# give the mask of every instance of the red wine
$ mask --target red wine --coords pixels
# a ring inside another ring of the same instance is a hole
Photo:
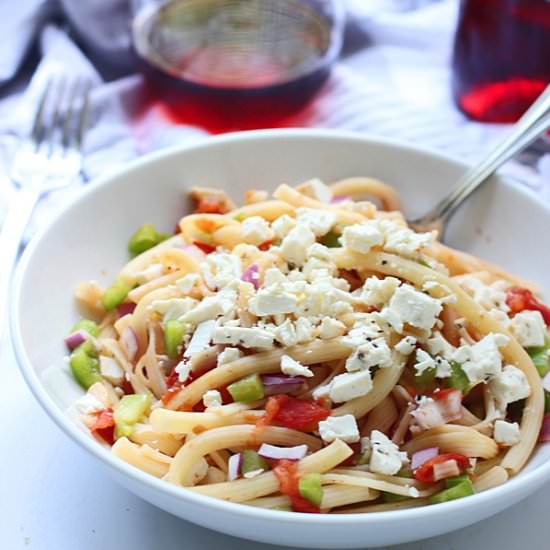
[[[488,122],[514,122],[524,113],[550,82],[550,2],[543,0],[462,0],[453,56],[453,93],[459,108],[472,119]]]

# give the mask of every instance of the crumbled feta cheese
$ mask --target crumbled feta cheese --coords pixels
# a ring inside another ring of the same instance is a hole
[[[409,355],[415,350],[417,341],[415,337],[411,336],[406,336],[395,345],[394,349],[399,353],[403,355]]]
[[[297,223],[306,227],[318,237],[324,236],[327,232],[328,233],[336,222],[336,216],[334,213],[327,210],[323,210],[306,208],[297,208]]]
[[[117,361],[114,358],[103,355],[99,355],[99,364],[100,374],[111,383],[114,385],[118,385],[122,383],[124,379],[124,371]]]
[[[221,393],[217,390],[208,390],[203,396],[203,403],[206,408],[214,407],[218,407],[222,405],[222,398]]]
[[[367,369],[371,367],[377,366],[381,368],[392,367],[392,360],[391,351],[383,337],[375,340],[366,342],[358,347],[348,358],[345,365],[346,369],[350,372]]]
[[[312,391],[312,396],[315,401],[319,401],[319,400],[328,398],[330,391],[331,385],[330,383],[325,385],[319,386]]]
[[[329,394],[331,400],[336,403],[344,402],[368,394],[372,388],[373,384],[369,370],[367,369],[351,373],[345,373],[335,376],[331,382]]]
[[[159,263],[155,263],[150,265],[145,269],[137,273],[136,274],[136,280],[140,285],[146,283],[159,277],[163,274],[163,265]]]
[[[272,222],[272,228],[276,235],[280,240],[284,239],[287,235],[296,225],[296,220],[285,214],[284,214]]]
[[[369,221],[361,224],[357,224],[345,227],[342,236],[342,243],[344,247],[353,251],[361,253],[368,253],[372,247],[382,245],[384,242],[384,236],[378,226],[377,222],[373,221]]]
[[[185,294],[189,294],[193,289],[195,285],[199,282],[200,276],[196,273],[190,273],[179,279],[174,283],[180,291]]]
[[[491,285],[484,284],[480,279],[473,275],[463,275],[456,278],[459,284],[479,305],[488,310],[496,309],[504,312],[508,312],[509,308],[506,303],[506,288],[507,284],[501,281],[497,281]]]
[[[251,216],[243,221],[241,225],[241,235],[244,241],[244,242],[255,245],[259,245],[268,241],[272,240],[274,234],[270,227],[268,222],[263,218],[259,216]]]
[[[292,313],[296,310],[296,306],[298,301],[295,295],[285,291],[275,285],[268,288],[260,289],[253,298],[249,301],[248,308],[250,312],[257,316],[266,316],[278,314]]]
[[[515,315],[510,322],[510,329],[522,347],[541,346],[545,344],[547,333],[546,325],[544,319],[539,311],[523,311]]]
[[[300,266],[304,264],[307,258],[307,250],[315,241],[315,234],[307,227],[302,225],[298,225],[290,231],[283,240],[280,247],[281,256],[288,262]]]
[[[280,284],[285,283],[287,280],[285,276],[280,269],[274,267],[266,270],[264,274],[263,286],[267,287]]]
[[[502,360],[499,347],[504,346],[508,343],[508,338],[504,335],[491,333],[475,344],[462,346],[456,350],[452,358],[461,365],[471,384],[475,385],[479,382],[483,381],[492,376],[496,376],[501,372]]]
[[[313,327],[311,323],[307,318],[301,317],[295,323],[296,335],[297,339],[297,343],[306,343],[314,339]]]
[[[396,289],[388,305],[388,309],[394,313],[405,323],[417,328],[429,330],[433,327],[442,309],[441,301],[418,291],[409,285],[403,284]]]
[[[218,366],[232,362],[237,360],[241,358],[243,354],[240,349],[235,348],[227,347],[218,355],[217,360],[217,364]]]
[[[251,479],[263,473],[264,471],[263,467],[255,470],[249,471],[243,474],[243,477],[246,479]]]
[[[327,262],[314,257],[307,260],[303,267],[302,271],[306,278],[309,282],[313,283],[321,277],[330,277],[336,273],[336,265],[332,262]]]
[[[332,256],[329,248],[321,244],[316,242],[309,247],[307,252],[309,258],[313,257],[322,260],[330,262],[332,261]]]
[[[299,362],[295,360],[291,357],[287,355],[283,355],[280,362],[281,370],[284,374],[291,376],[296,376],[313,377],[314,373],[308,367],[303,365]]]
[[[188,379],[191,369],[191,363],[188,359],[184,359],[175,366],[175,372],[178,373],[178,378],[179,382],[184,382]]]
[[[388,277],[381,279],[373,275],[366,280],[363,286],[360,299],[367,305],[372,306],[384,306],[390,299],[399,285],[400,285],[400,281],[396,278],[392,277]]]
[[[319,331],[319,337],[322,339],[329,339],[341,336],[346,332],[346,325],[338,320],[332,319],[326,316],[321,323]]]
[[[425,351],[421,349],[416,349],[416,362],[414,366],[416,372],[416,376],[422,375],[426,370],[435,368],[435,362],[433,358]]]
[[[417,233],[407,228],[397,226],[395,223],[396,228],[386,232],[386,241],[384,246],[384,250],[407,258],[413,258],[417,256],[421,249],[426,247],[435,242],[436,232],[424,233]]]
[[[189,323],[193,325],[197,325],[204,321],[217,319],[217,317],[226,314],[230,309],[221,295],[205,297],[199,304],[184,315],[179,319],[185,323]]]
[[[259,328],[255,328],[231,327],[224,326],[214,329],[212,340],[214,344],[225,344],[240,345],[247,348],[253,348],[268,349],[273,347],[274,336],[269,332]]]
[[[392,309],[388,307],[384,307],[380,313],[378,314],[380,319],[385,322],[395,330],[399,334],[403,333],[404,327],[404,323],[401,317],[397,312]]]
[[[328,205],[331,201],[333,196],[332,190],[325,184],[320,180],[315,178],[303,183],[300,187],[301,191],[308,196],[317,200]]]
[[[283,323],[278,326],[274,332],[276,340],[286,347],[290,347],[296,345],[298,342],[298,337],[297,332],[295,326],[290,319],[286,319]]]
[[[319,432],[322,439],[328,443],[339,439],[347,443],[351,443],[359,441],[360,437],[356,420],[354,416],[350,414],[340,416],[330,416],[325,420],[319,422]]]
[[[434,356],[440,355],[446,359],[451,359],[456,351],[456,348],[449,343],[442,335],[440,332],[434,332],[432,337],[428,339],[426,343],[428,348],[429,353]]]
[[[344,343],[349,346],[354,348],[365,343],[366,340],[379,338],[384,335],[384,331],[378,321],[380,320],[373,314],[366,314],[365,317],[357,321],[343,340]]]
[[[489,389],[497,401],[497,405],[500,411],[504,411],[508,404],[528,397],[531,393],[529,384],[526,375],[519,369],[511,365],[507,365],[495,376],[489,382]]]
[[[398,446],[394,443],[383,433],[377,430],[373,430],[370,435],[371,457],[370,455],[369,469],[373,472],[385,475],[395,475],[408,460],[406,452],[401,452]]]
[[[519,424],[517,423],[512,423],[501,420],[496,420],[494,427],[494,439],[499,445],[506,446],[511,446],[519,443],[521,438]]]
[[[445,378],[451,376],[452,372],[452,368],[450,363],[444,358],[437,356],[439,357],[435,357],[436,373],[436,378]]]
[[[86,394],[77,400],[75,404],[76,409],[82,414],[88,415],[100,412],[104,409],[106,405],[101,401],[97,397],[90,393],[86,393]]]
[[[184,298],[176,298],[164,300],[154,300],[151,304],[151,309],[159,314],[163,315],[163,321],[165,322],[171,320],[178,320],[182,317],[199,303],[198,301],[188,297]]]
[[[218,252],[208,254],[205,261],[201,265],[203,277],[208,287],[213,290],[218,290],[228,285],[234,281],[240,279],[241,275],[241,262],[239,257],[233,254]]]

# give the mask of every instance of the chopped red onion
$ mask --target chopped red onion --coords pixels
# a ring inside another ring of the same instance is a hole
[[[183,357],[186,358],[190,357],[205,350],[209,345],[212,338],[212,334],[216,325],[216,320],[207,320],[209,321],[204,321],[198,325],[184,353]]]
[[[351,196],[345,195],[337,195],[333,196],[330,202],[333,204],[335,204],[351,200]]]
[[[199,262],[205,261],[204,260],[206,256],[206,255],[200,248],[195,245],[191,244],[192,245],[186,245],[182,247],[182,250],[188,254],[194,259]]]
[[[420,467],[421,465],[435,457],[439,455],[439,448],[435,447],[423,449],[414,453],[411,458],[411,468],[413,471]]]
[[[257,264],[252,264],[244,271],[241,277],[242,281],[251,283],[257,290],[259,287],[259,279],[260,277],[259,272],[259,268]]]
[[[259,455],[265,458],[276,460],[280,460],[284,459],[289,460],[300,460],[306,456],[308,448],[306,444],[292,447],[280,447],[263,443],[258,451]]]
[[[133,313],[136,307],[136,304],[132,302],[122,302],[124,303],[118,305],[116,309],[117,309],[117,313],[119,317],[122,317],[126,315],[131,314]]]
[[[68,349],[72,351],[86,341],[89,336],[87,332],[83,330],[78,330],[65,338],[64,341]]]
[[[543,388],[548,392],[550,392],[550,372],[546,374],[542,381]]]
[[[548,413],[544,415],[541,429],[539,437],[539,441],[544,442],[550,442],[550,413]]]
[[[129,360],[133,360],[137,354],[138,348],[138,341],[137,336],[134,331],[131,327],[126,327],[122,333],[121,338],[121,343],[124,349]]]
[[[242,453],[237,453],[232,455],[231,455],[228,461],[228,481],[232,481],[238,478],[241,469],[242,457]]]
[[[261,376],[262,382],[264,386],[264,394],[267,396],[277,394],[289,393],[300,389],[305,384],[305,377],[301,376],[292,376],[284,374],[267,374]]]

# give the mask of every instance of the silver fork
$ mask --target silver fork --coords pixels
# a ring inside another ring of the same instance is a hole
[[[82,152],[82,143],[85,130],[88,110],[90,85],[85,79],[70,80],[59,77],[49,79],[40,99],[34,118],[30,136],[21,142],[16,150],[10,172],[10,177],[17,190],[10,204],[6,219],[0,231],[0,338],[3,334],[4,322],[8,315],[8,304],[10,291],[11,275],[18,256],[23,235],[38,201],[46,194],[75,183],[82,170],[83,157]]]

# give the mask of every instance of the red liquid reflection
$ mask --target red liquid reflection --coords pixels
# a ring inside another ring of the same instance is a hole
[[[462,0],[458,26],[455,41],[453,64],[453,91],[458,107],[473,119],[488,122],[515,122],[550,82],[550,3],[545,0]]]

